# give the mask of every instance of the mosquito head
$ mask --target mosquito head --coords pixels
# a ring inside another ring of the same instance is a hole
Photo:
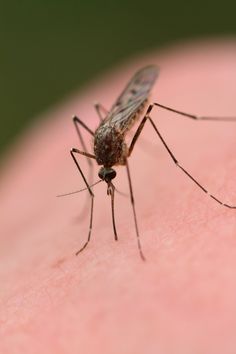
[[[116,172],[113,168],[101,167],[101,168],[98,173],[98,175],[100,178],[108,183],[113,179],[116,177]]]

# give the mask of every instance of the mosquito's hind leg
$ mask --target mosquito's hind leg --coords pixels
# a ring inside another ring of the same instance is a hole
[[[153,105],[150,105],[147,110],[146,114],[142,120],[131,142],[129,149],[129,156],[131,154],[135,144],[142,131],[143,128],[147,120],[149,120],[155,131],[163,144],[169,155],[177,167],[181,169],[201,190],[207,194],[215,201],[219,204],[225,207],[232,209],[236,209],[236,206],[230,205],[226,203],[223,202],[213,195],[208,192],[188,171],[180,164],[170,149],[162,136],[153,121],[150,117],[150,114],[153,108]]]
[[[75,148],[71,149],[70,153],[74,162],[75,163],[88,190],[90,197],[91,202],[90,207],[90,215],[89,228],[87,241],[85,243],[82,248],[77,251],[76,254],[77,255],[82,251],[85,249],[89,242],[91,237],[92,228],[93,220],[93,214],[94,198],[94,194],[91,189],[77,160],[75,157],[75,153],[83,155],[88,157],[89,158],[95,158],[94,156],[87,153],[79,150]]]
[[[149,116],[149,120],[157,134],[162,142],[171,158],[178,168],[180,168],[199,188],[208,195],[215,201],[219,204],[225,207],[232,209],[236,209],[236,206],[227,204],[223,202],[213,195],[207,190],[181,165],[176,158],[166,143],[162,136],[158,130],[156,126],[150,117]]]
[[[172,112],[186,117],[195,120],[200,120],[217,121],[235,121],[236,123],[236,117],[215,117],[203,116],[199,116],[194,114],[190,114],[182,111],[177,110],[167,106],[166,106],[156,102],[152,104],[155,105],[159,107]]]

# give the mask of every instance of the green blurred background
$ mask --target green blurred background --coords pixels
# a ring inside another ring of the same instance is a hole
[[[103,0],[74,1],[58,0],[14,0],[6,2],[1,1],[0,8],[0,32],[1,54],[0,58],[1,78],[1,97],[0,112],[1,118],[0,141],[0,155],[8,145],[36,114],[53,104],[97,74],[130,55],[151,48],[156,48],[178,40],[188,39],[212,35],[216,36],[228,34],[235,35],[236,31],[236,0],[219,1],[205,0],[173,1],[161,0],[121,0],[116,2]]]

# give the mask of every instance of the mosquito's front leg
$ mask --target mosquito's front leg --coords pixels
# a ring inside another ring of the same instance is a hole
[[[83,150],[85,152],[88,154],[88,150],[84,140],[83,136],[81,132],[81,128],[82,128],[88,132],[88,133],[94,137],[94,133],[93,132],[79,117],[75,116],[73,117],[73,121],[78,137]],[[87,156],[86,160],[88,164],[88,180],[89,184],[91,184],[93,179],[93,165],[90,156]],[[87,203],[86,201],[83,208],[80,212],[79,218],[80,217],[81,218],[84,214],[87,208]]]
[[[81,119],[76,116],[73,116],[73,122],[78,136],[82,147],[84,152],[88,153],[87,147],[86,146],[82,135],[80,130],[80,126],[84,128],[88,133],[94,137],[94,133],[93,132]],[[87,160],[90,167],[92,166],[92,163],[90,159],[88,158]]]
[[[88,157],[89,158],[95,158],[95,156],[90,154],[86,152],[81,151],[75,148],[72,148],[70,152],[71,155],[73,160],[77,167],[87,188],[91,199],[90,214],[89,228],[87,241],[86,242],[81,249],[76,252],[76,255],[78,255],[81,251],[85,249],[88,244],[90,240],[92,230],[93,218],[93,214],[94,198],[94,194],[91,189],[88,183],[80,166],[75,156],[75,154],[80,154]]]

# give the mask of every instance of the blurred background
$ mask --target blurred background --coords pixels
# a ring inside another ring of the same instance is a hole
[[[236,4],[235,0],[216,1],[208,0],[187,1],[129,0],[110,1],[106,0],[66,0],[13,0],[8,2],[2,1],[0,7],[0,32],[1,54],[0,58],[1,78],[0,83],[1,97],[0,112],[1,118],[0,141],[0,157],[8,145],[38,113],[48,108],[98,74],[125,58],[145,50],[162,47],[177,41],[212,36],[236,35]]]

